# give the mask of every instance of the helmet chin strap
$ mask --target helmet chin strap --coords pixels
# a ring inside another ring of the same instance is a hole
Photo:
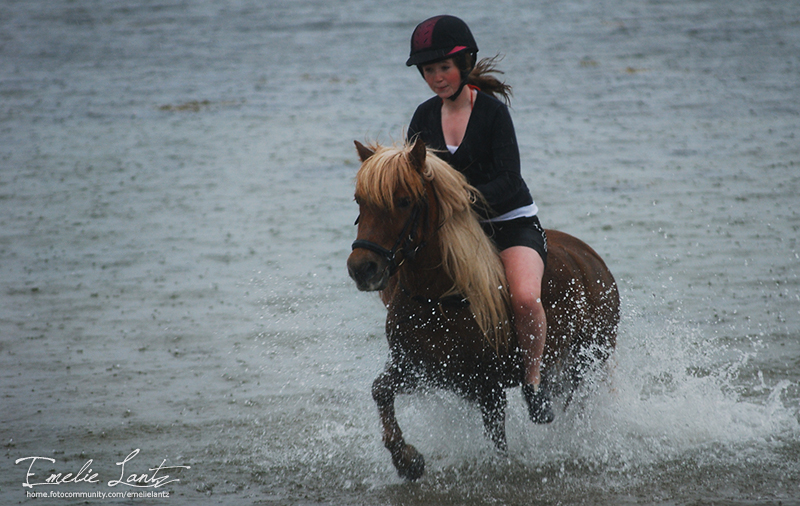
[[[455,93],[448,98],[448,100],[455,101],[459,96],[464,88],[468,83],[470,73],[474,69],[470,69],[465,71],[462,71],[461,76],[461,81],[459,87]]]
[[[449,97],[448,96],[448,100],[453,101],[455,101],[459,96],[466,85],[467,83],[467,79],[462,79],[459,87],[458,90]]]

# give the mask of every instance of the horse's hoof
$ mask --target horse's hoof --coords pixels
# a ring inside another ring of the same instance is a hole
[[[400,477],[410,481],[417,481],[424,473],[425,466],[424,457],[411,445],[405,445],[401,451],[397,455],[393,455],[393,462]]]

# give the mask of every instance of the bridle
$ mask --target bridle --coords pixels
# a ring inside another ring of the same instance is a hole
[[[371,241],[360,239],[355,240],[352,245],[352,250],[359,249],[365,249],[373,252],[384,258],[388,263],[387,269],[390,277],[394,275],[407,259],[413,260],[420,249],[426,244],[425,240],[421,241],[418,245],[413,246],[414,232],[418,228],[421,217],[424,217],[423,224],[423,237],[428,223],[428,201],[424,198],[414,206],[411,213],[398,237],[394,245],[391,249],[387,249]],[[402,251],[402,258],[398,263],[398,253]],[[355,224],[358,224],[360,217],[356,219]]]

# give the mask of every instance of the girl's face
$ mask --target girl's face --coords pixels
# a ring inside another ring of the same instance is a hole
[[[438,62],[429,64],[422,65],[423,76],[426,82],[434,93],[443,99],[451,97],[458,89],[461,83],[461,74],[454,62],[452,57]]]

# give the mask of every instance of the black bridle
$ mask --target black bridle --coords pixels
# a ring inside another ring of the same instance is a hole
[[[418,252],[426,243],[424,240],[417,245],[413,247],[414,233],[418,227],[421,217],[424,217],[423,228],[427,228],[427,200],[424,199],[416,204],[398,237],[394,245],[391,249],[387,249],[371,241],[360,239],[355,240],[352,245],[352,250],[359,249],[366,249],[379,255],[385,259],[388,263],[388,271],[390,276],[394,275],[407,258],[413,260]],[[398,263],[398,253],[402,252],[402,258]],[[355,221],[358,224],[360,217]]]

